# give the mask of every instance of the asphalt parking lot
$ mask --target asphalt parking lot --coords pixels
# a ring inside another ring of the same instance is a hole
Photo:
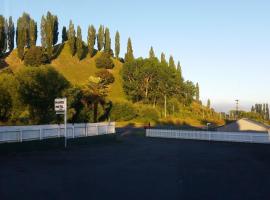
[[[131,130],[128,134],[120,135],[109,142],[104,143],[100,142],[95,144],[73,145],[66,150],[62,149],[55,149],[0,154],[0,199],[92,199],[96,200],[105,199],[137,199],[166,199],[170,200],[177,199],[255,199],[261,200],[270,198],[270,145],[213,142],[150,138],[146,138],[141,135],[133,135]]]

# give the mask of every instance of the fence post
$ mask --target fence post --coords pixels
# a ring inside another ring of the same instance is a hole
[[[87,138],[88,134],[88,127],[86,122],[85,124],[85,135]]]
[[[20,142],[22,142],[22,136],[23,132],[24,131],[20,130]]]
[[[98,136],[99,134],[99,129],[98,125],[96,125],[96,130]]]
[[[61,128],[60,130],[60,124],[58,124],[58,129],[57,130],[59,139],[60,137]]]
[[[42,139],[42,129],[40,127],[39,138],[41,141]]]
[[[73,138],[75,138],[75,128],[74,123],[72,129],[73,134]]]

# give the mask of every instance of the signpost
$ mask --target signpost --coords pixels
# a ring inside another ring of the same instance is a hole
[[[55,100],[55,108],[56,114],[64,115],[64,125],[65,129],[64,127],[65,144],[65,149],[67,146],[67,99],[65,98],[58,98],[56,99]]]

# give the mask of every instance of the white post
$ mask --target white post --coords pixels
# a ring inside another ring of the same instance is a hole
[[[73,134],[73,138],[75,138],[75,128],[74,123],[72,128]]]
[[[67,121],[66,110],[65,108],[64,115],[64,120],[65,126],[64,124],[65,128],[65,132],[64,130],[65,134],[65,149],[67,146]]]
[[[39,139],[42,140],[42,129],[40,129],[40,132]]]
[[[24,131],[20,130],[20,138],[19,139],[21,143],[22,141],[22,136],[23,132]]]

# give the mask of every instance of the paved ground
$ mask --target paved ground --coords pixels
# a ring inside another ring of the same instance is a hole
[[[179,199],[253,199],[270,199],[270,145],[241,144],[237,143],[211,143],[203,141],[195,141],[145,138],[141,136],[134,136],[127,134],[123,136],[119,136],[117,141],[111,143],[80,146],[75,146],[66,151],[62,150],[27,152],[9,155],[0,155],[0,199],[89,199],[97,200],[104,199],[130,200],[135,199],[144,199],[151,200],[166,199],[170,200]]]

